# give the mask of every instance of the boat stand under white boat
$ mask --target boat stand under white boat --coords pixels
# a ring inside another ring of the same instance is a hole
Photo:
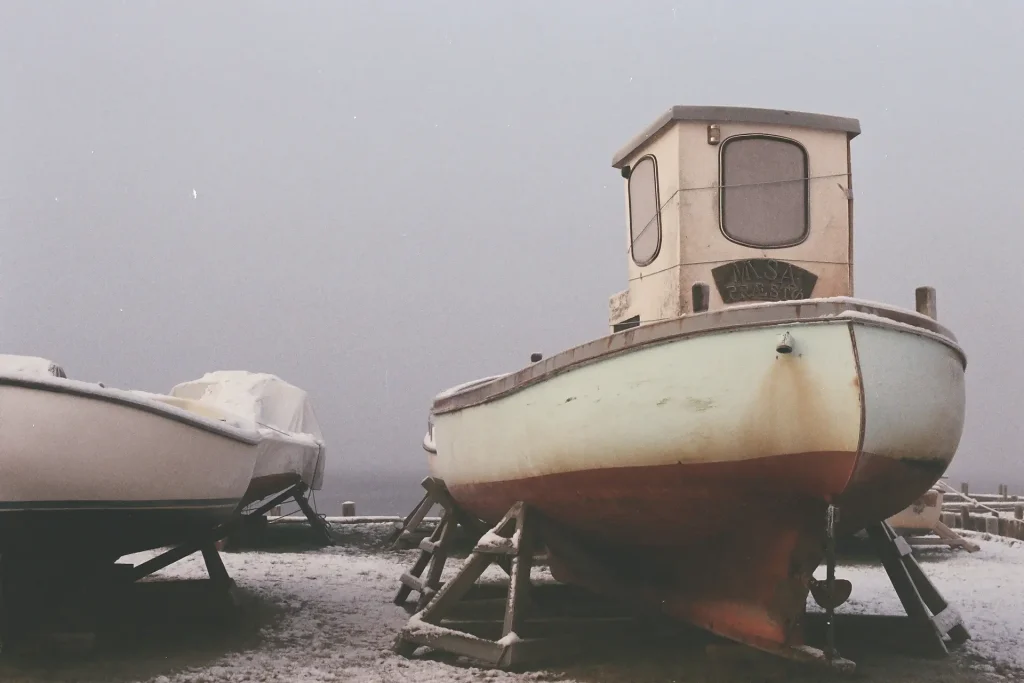
[[[167,395],[117,389],[69,379],[61,366],[42,358],[0,355],[0,640],[9,642],[11,634],[26,635],[34,626],[51,627],[42,619],[75,603],[86,614],[109,590],[143,578],[195,552],[203,554],[213,585],[230,592],[233,585],[218,554],[218,542],[290,499],[294,499],[326,543],[332,543],[326,525],[307,500],[307,492],[321,487],[325,456],[324,439],[305,392],[272,375],[234,371],[210,373],[195,381],[178,384]],[[124,555],[161,548],[166,551],[139,566],[117,563]]]

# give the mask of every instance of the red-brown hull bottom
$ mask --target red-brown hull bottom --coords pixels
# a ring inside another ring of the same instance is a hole
[[[898,512],[930,488],[946,468],[944,460],[915,463],[866,454],[834,452],[785,455],[737,462],[603,469],[484,484],[448,485],[460,505],[487,522],[496,522],[516,501],[526,502],[569,532],[586,550],[586,560],[549,542],[552,572],[557,579],[640,604],[645,604],[729,638],[767,649],[801,644],[803,616],[812,573],[824,557],[825,515],[830,500],[840,508],[838,533],[851,533]]]

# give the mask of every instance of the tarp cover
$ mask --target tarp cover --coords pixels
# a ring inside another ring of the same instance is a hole
[[[39,357],[7,354],[0,354],[0,374],[22,374],[35,376],[60,377],[65,377],[64,370],[57,364],[47,359]]]
[[[269,373],[256,373],[245,371],[217,371],[204,374],[202,378],[175,385],[169,392],[171,396],[190,399],[214,405],[220,409],[251,420],[261,427],[294,433],[309,435],[321,443],[321,455],[312,488],[319,489],[322,479],[322,470],[324,463],[324,438],[307,392]]]
[[[309,399],[307,392],[271,374],[242,371],[218,371],[205,374],[202,378],[175,385],[169,395],[213,404],[224,410],[255,421],[259,425],[288,432],[308,434],[322,441],[323,435]]]

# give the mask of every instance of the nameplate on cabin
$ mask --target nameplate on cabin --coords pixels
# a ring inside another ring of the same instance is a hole
[[[817,280],[816,275],[798,266],[775,259],[745,259],[722,265],[712,269],[712,275],[721,298],[726,304],[744,302],[770,302],[805,299],[810,297]]]

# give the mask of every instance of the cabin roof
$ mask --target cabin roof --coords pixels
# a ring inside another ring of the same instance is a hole
[[[674,106],[658,118],[641,133],[633,138],[613,156],[612,167],[622,168],[626,159],[650,138],[675,121],[707,121],[721,123],[727,122],[778,125],[821,129],[839,132],[846,132],[851,139],[860,133],[860,125],[857,119],[802,112],[771,109],[725,106]]]

